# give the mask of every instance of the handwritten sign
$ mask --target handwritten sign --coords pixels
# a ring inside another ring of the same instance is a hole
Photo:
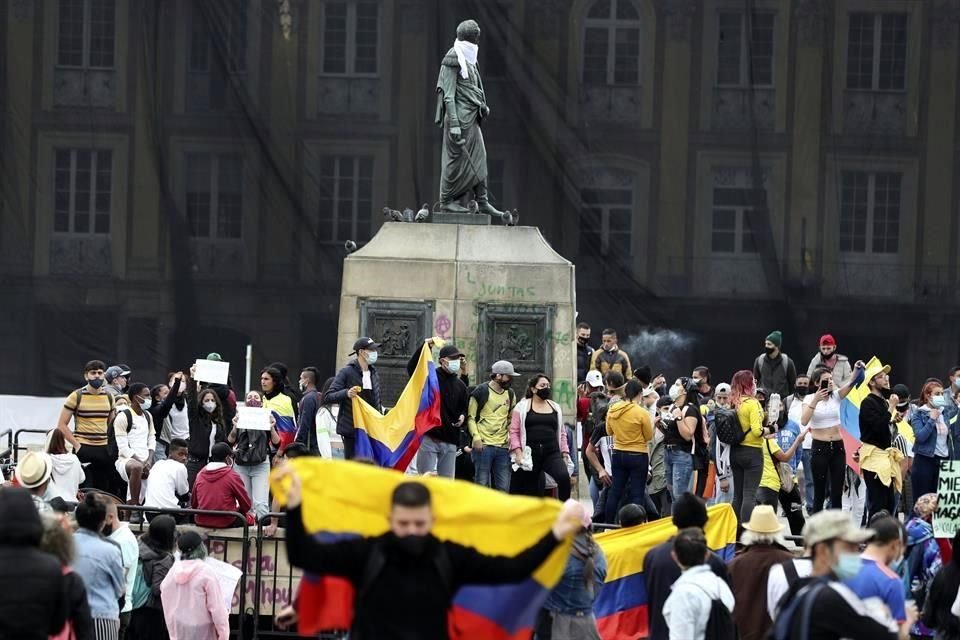
[[[209,556],[203,561],[213,569],[222,593],[225,607],[228,612],[232,612],[234,595],[238,584],[242,576],[242,571],[233,565]]]
[[[938,484],[938,506],[933,518],[934,534],[936,538],[953,538],[960,526],[960,461],[941,461]]]
[[[271,409],[260,407],[250,407],[238,405],[237,410],[238,419],[237,428],[242,429],[269,431],[271,427],[270,423]]]
[[[261,576],[260,585],[260,597],[261,611],[266,615],[279,611],[287,605],[292,603],[294,596],[297,592],[301,578],[301,571],[290,567],[286,554],[286,546],[283,540],[283,531],[281,528],[278,542],[273,539],[265,539],[263,552],[260,565]],[[239,614],[240,588],[245,594],[245,607],[251,607],[256,593],[256,556],[251,550],[244,584],[230,593],[232,614]],[[223,560],[238,569],[243,568],[242,545],[237,542],[226,543],[222,540],[211,540],[208,546],[210,555]],[[242,529],[210,530],[212,535],[226,535],[238,537],[242,535]]]
[[[226,362],[202,359],[196,359],[194,366],[194,376],[197,381],[218,384],[227,384],[229,373],[229,363]]]

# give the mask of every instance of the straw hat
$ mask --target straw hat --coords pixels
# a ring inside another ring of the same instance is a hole
[[[756,505],[753,510],[749,521],[743,524],[743,529],[759,534],[776,534],[782,531],[784,527],[779,521],[771,505]]]
[[[17,481],[19,485],[27,489],[33,489],[41,486],[50,479],[52,472],[52,462],[50,458],[46,453],[29,451],[20,460],[16,468],[15,475]]]

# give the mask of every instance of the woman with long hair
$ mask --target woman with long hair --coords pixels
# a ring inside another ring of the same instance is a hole
[[[173,517],[168,515],[161,515],[153,518],[150,523],[148,532],[141,536],[139,543],[139,561],[143,579],[150,592],[144,605],[134,609],[132,613],[128,636],[140,640],[168,640],[169,636],[165,622],[161,594],[161,586],[174,563],[173,553],[177,535],[176,523]]]
[[[517,468],[512,477],[511,493],[523,495],[544,496],[546,472],[556,481],[559,500],[564,501],[570,497],[570,479],[567,468],[569,452],[560,406],[552,400],[551,379],[545,374],[534,375],[529,381],[524,400],[519,401],[513,412],[509,432],[509,443],[514,464]],[[528,450],[529,459],[525,454]]]
[[[957,408],[948,404],[944,394],[944,386],[939,380],[931,379],[923,386],[916,408],[911,418],[915,438],[912,477],[914,495],[920,496],[937,492],[940,461],[957,459],[960,452],[960,421],[956,421]]]
[[[829,369],[822,367],[814,371],[809,384],[810,393],[804,398],[800,426],[809,428],[813,439],[811,450],[811,469],[814,485],[814,503],[810,513],[817,513],[823,509],[828,486],[830,493],[830,509],[842,509],[843,486],[846,473],[846,455],[840,427],[841,402],[853,387],[857,378],[851,378],[843,388],[837,389],[833,382],[833,374]]]
[[[238,428],[239,417],[234,417],[232,428],[227,438],[228,444],[235,446],[235,461],[234,470],[242,479],[245,487],[252,500],[254,513],[259,521],[270,511],[269,494],[270,448],[279,446],[280,438],[276,431],[275,420],[271,414],[271,428],[269,432],[265,431]],[[246,394],[245,403],[246,407],[263,407],[263,397],[257,390],[251,390]]]
[[[78,493],[80,484],[85,481],[85,475],[79,458],[73,453],[67,450],[65,437],[59,429],[54,429],[50,434],[47,451],[52,463],[51,485],[50,492],[68,502],[74,503],[78,501]]]
[[[275,428],[280,438],[280,447],[284,448],[294,441],[298,420],[297,401],[287,389],[284,373],[276,367],[270,366],[261,371],[260,382],[263,393],[263,406],[270,409],[276,422]]]
[[[745,435],[741,443],[733,446],[730,457],[734,480],[734,495],[733,508],[741,524],[748,522],[756,503],[756,496],[762,477],[763,468],[764,442],[763,411],[760,403],[756,398],[756,383],[752,371],[742,370],[735,373],[731,381],[731,405],[735,408],[740,425]]]
[[[226,442],[228,433],[223,406],[216,390],[209,388],[198,390],[191,384],[188,392],[189,422],[190,434],[187,467],[189,484],[192,491],[197,474],[208,462],[213,445],[219,442]],[[191,368],[191,379],[195,372]]]

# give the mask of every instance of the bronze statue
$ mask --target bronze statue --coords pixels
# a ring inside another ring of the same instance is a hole
[[[435,123],[443,129],[442,160],[439,212],[463,214],[477,212],[502,218],[509,224],[513,223],[515,214],[499,211],[490,204],[488,188],[487,159],[481,124],[490,114],[477,64],[480,29],[476,21],[467,19],[458,26],[456,40],[442,60],[437,85],[437,105]],[[469,207],[463,205],[462,200],[472,191],[476,203]]]

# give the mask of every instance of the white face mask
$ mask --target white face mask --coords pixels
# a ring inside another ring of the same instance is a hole
[[[204,401],[202,406],[205,411],[209,413],[213,413],[216,409],[216,401]]]
[[[378,352],[368,352],[367,357],[367,364],[372,365],[376,363],[378,358]]]
[[[152,405],[152,401],[151,398],[146,398],[141,401],[141,408],[144,412],[145,411],[149,410]]]
[[[447,363],[447,368],[450,372],[454,374],[459,373],[461,365],[460,360],[452,360]]]

